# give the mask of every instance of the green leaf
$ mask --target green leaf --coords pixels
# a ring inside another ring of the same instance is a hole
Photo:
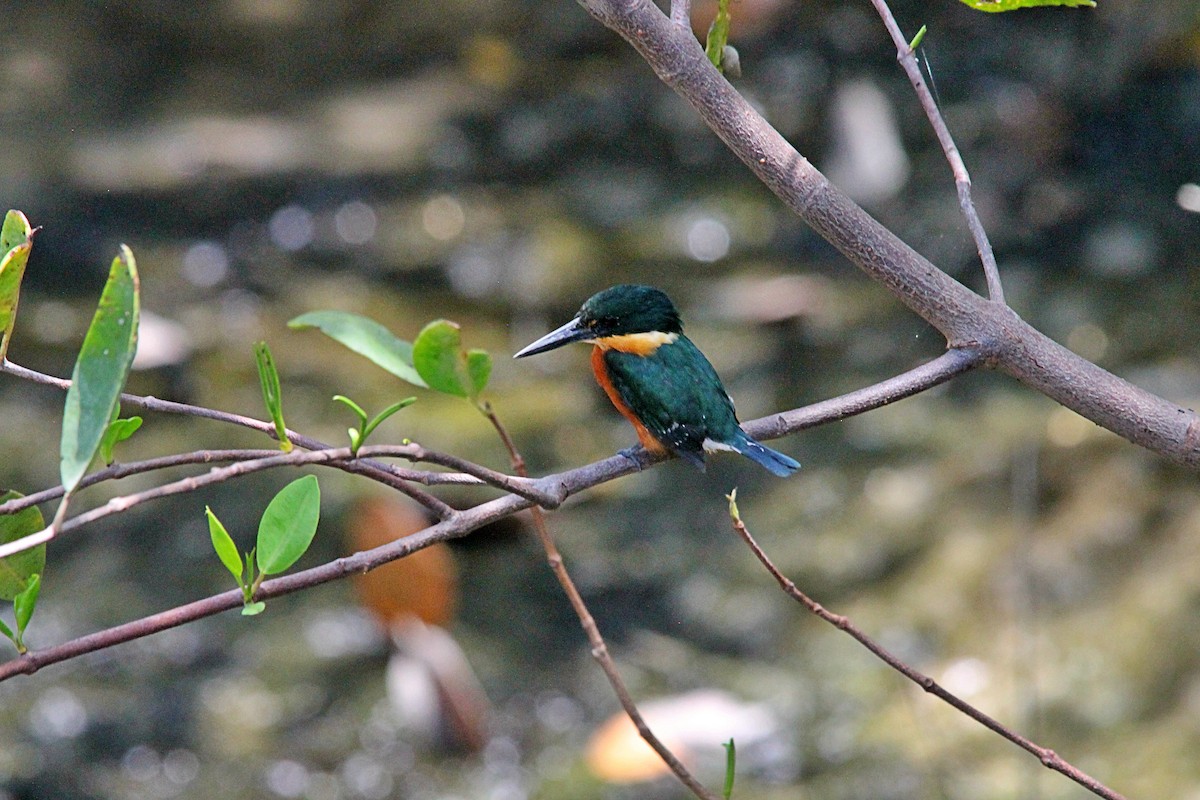
[[[724,71],[723,57],[725,48],[728,42],[731,19],[729,8],[730,0],[718,0],[718,9],[707,34],[705,49],[706,54],[712,64],[720,71]]]
[[[451,395],[475,399],[486,385],[491,369],[491,360],[486,351],[475,349],[468,353],[462,350],[460,326],[445,319],[433,321],[424,327],[413,344],[413,364],[429,388]]]
[[[19,644],[23,639],[23,635],[34,612],[40,591],[40,574],[31,575],[26,589],[14,598],[14,610],[17,632],[17,637]]]
[[[347,432],[350,439],[352,452],[357,455],[358,451],[372,432],[384,421],[392,415],[415,402],[417,398],[413,397],[406,398],[389,406],[372,419],[368,420],[367,412],[351,399],[342,395],[334,395],[333,400],[343,403],[354,412],[359,421],[360,428],[349,428]]]
[[[1095,7],[1096,3],[1092,0],[960,0],[965,4],[977,10],[991,13],[1012,11],[1017,9],[1047,6],[1080,7]]]
[[[353,313],[327,310],[306,313],[291,320],[288,324],[293,329],[315,327],[351,350],[367,358],[380,367],[394,375],[416,386],[425,387],[425,383],[413,365],[413,345],[396,337],[385,327],[371,319]]]
[[[285,571],[295,563],[309,547],[317,529],[320,507],[320,492],[316,477],[309,474],[286,485],[271,501],[260,520],[257,541],[257,564],[262,574],[275,574]]]
[[[223,564],[234,577],[240,587],[244,586],[242,561],[236,546],[227,530],[213,512],[210,507],[206,506],[205,511],[210,532],[210,536],[214,550]]]
[[[736,751],[734,739],[732,737],[728,742],[723,745],[726,750],[726,771],[723,792],[724,800],[731,800],[735,778],[736,760]]]
[[[910,52],[915,50],[921,43],[927,32],[927,25],[922,25],[921,27],[909,43],[908,48]]]
[[[108,427],[114,407],[125,384],[136,348],[139,313],[139,280],[133,253],[123,244],[120,255],[112,262],[109,277],[75,365],[65,404],[61,447],[60,476],[65,492],[73,490],[88,468]]]
[[[265,603],[261,601],[256,601],[244,605],[241,612],[243,616],[253,616],[262,613],[265,609]]]
[[[20,211],[9,210],[0,229],[0,362],[4,359],[15,323],[20,289],[26,265],[32,246],[32,230],[24,214]]]
[[[277,439],[283,452],[292,452],[293,446],[288,436],[282,408],[281,386],[277,370],[267,343],[263,340],[254,344],[257,369],[265,407],[274,424]]]
[[[120,419],[114,419],[109,425],[102,440],[99,448],[102,461],[107,465],[111,465],[114,461],[113,450],[115,445],[130,438],[141,426],[143,421],[139,415],[128,418]],[[119,403],[114,409],[114,416],[119,410]]]
[[[27,588],[30,577],[35,574],[40,574],[44,571],[45,557],[45,543],[25,551],[0,559],[0,599],[11,600]],[[44,518],[40,510],[34,505],[14,514],[0,516],[0,544],[6,544],[37,532],[45,528]],[[8,491],[0,495],[0,504],[21,496],[20,492]]]
[[[361,426],[366,426],[368,419],[368,415],[361,407],[351,399],[343,395],[334,395],[333,400],[345,404],[358,418]]]
[[[18,649],[19,651],[21,646],[17,643],[17,638],[10,627],[1,620],[0,621],[0,633],[12,640],[14,644],[18,645]]]
[[[389,406],[382,411],[368,423],[364,426],[361,432],[361,438],[363,442],[382,422],[400,410],[416,402],[417,397],[408,397]]]

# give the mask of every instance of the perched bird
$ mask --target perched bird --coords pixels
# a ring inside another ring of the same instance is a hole
[[[680,315],[666,294],[654,287],[635,285],[617,285],[590,297],[571,321],[515,353],[515,358],[538,354],[578,340],[594,344],[591,362],[595,378],[619,412],[635,427],[642,448],[659,455],[669,451],[704,471],[704,453],[725,449],[742,454],[778,476],[787,476],[800,467],[798,462],[753,440],[739,425],[732,402],[711,363],[683,333]]]

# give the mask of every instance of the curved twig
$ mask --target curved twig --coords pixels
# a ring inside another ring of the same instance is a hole
[[[592,655],[604,673],[622,708],[643,740],[650,746],[676,777],[700,800],[719,800],[684,765],[648,725],[619,671],[596,622],[574,582],[557,547],[541,508],[533,506],[530,511],[536,533],[547,557],[547,563],[575,612],[591,648]],[[490,404],[485,404],[481,409],[495,429],[509,454],[513,469],[520,476],[527,477],[525,461],[514,441]]]
[[[429,477],[438,473],[407,470],[365,458],[370,455],[393,456],[450,467],[481,482],[531,499],[547,508],[555,508],[562,500],[554,494],[543,492],[529,481],[516,479],[465,459],[427,449],[416,443],[406,445],[362,447],[357,457],[341,458],[332,463],[347,471],[371,477],[403,492],[445,518],[453,512],[451,508],[430,495],[404,483],[411,482],[430,484],[450,483],[467,484],[472,482],[456,478],[440,479]],[[184,415],[221,421],[259,431],[276,438],[274,424],[236,414],[145,396],[121,394],[121,402],[147,410]],[[69,380],[54,377],[6,361],[0,364],[0,370],[33,382],[65,390],[71,385]],[[289,430],[288,437],[294,444],[311,451],[327,451],[334,449],[328,444]],[[100,479],[90,476],[85,485],[90,485]],[[61,489],[46,491],[58,493],[44,499],[61,496]],[[4,506],[0,506],[0,513],[12,513]],[[155,465],[146,469],[163,468]]]
[[[555,493],[544,491],[535,482],[523,477],[513,477],[453,455],[430,450],[416,443],[405,445],[387,445],[365,446],[358,451],[360,456],[378,456],[402,457],[413,461],[430,463],[448,467],[471,476],[484,483],[526,498],[548,509],[557,508],[563,498]]]
[[[324,465],[344,468],[347,460],[353,458],[349,447],[312,451],[293,450],[290,454],[272,450],[268,456],[238,461],[228,466],[215,468],[202,475],[188,477],[133,494],[113,498],[103,505],[65,520],[41,532],[0,545],[0,559],[43,543],[56,536],[152,500],[189,492],[237,477],[273,468],[285,466]],[[441,519],[452,518],[458,512],[434,497],[436,504],[434,511],[446,510]]]
[[[188,404],[162,400],[149,396],[141,396],[124,393],[120,396],[122,403],[149,411],[183,415],[219,421],[258,431],[276,439],[277,435],[273,423],[245,416]],[[412,485],[405,478],[402,471],[391,465],[367,461],[352,461],[341,467],[349,472],[368,477],[398,490],[429,509],[440,518],[447,518],[455,511],[440,500]],[[70,381],[41,373],[6,360],[0,363],[0,373],[8,373],[32,382],[53,387],[64,391],[70,387]],[[325,450],[331,448],[327,444],[288,430],[287,437],[296,445],[309,450]]]
[[[1051,749],[1040,746],[947,690],[930,677],[918,671],[881,645],[856,626],[848,617],[830,612],[799,589],[794,582],[782,573],[760,547],[739,517],[733,516],[732,521],[734,530],[776,581],[783,591],[815,615],[851,636],[880,660],[927,692],[937,697],[990,730],[1037,757],[1043,765],[1062,774],[1107,800],[1126,800],[1123,796],[1063,759]]]
[[[971,179],[947,125],[922,75],[913,51],[906,40],[885,0],[871,0],[882,20],[897,50],[897,59],[913,86],[917,96],[952,170],[956,185],[960,207],[964,216],[980,257],[987,283],[989,299],[997,303],[1004,303],[1003,289],[994,253],[971,196]]]

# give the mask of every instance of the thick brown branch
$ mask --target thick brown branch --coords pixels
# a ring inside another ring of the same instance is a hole
[[[868,275],[884,284],[897,298],[945,335],[951,347],[979,346],[991,364],[1066,407],[1137,444],[1193,468],[1200,467],[1200,444],[1194,431],[1200,430],[1200,416],[1137,387],[1068,351],[1027,324],[1006,306],[984,299],[936,268],[863,211],[816,170],[713,68],[692,33],[675,25],[649,0],[577,0],[586,10],[633,45],[662,80],[687,100],[706,123],[751,170],[796,213]]]

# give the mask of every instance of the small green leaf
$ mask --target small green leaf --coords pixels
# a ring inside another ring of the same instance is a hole
[[[241,612],[243,616],[253,616],[262,613],[265,609],[265,603],[261,601],[256,601],[244,605]]]
[[[23,641],[24,632],[35,610],[40,590],[40,575],[36,574],[30,576],[27,588],[13,599],[18,642]]]
[[[1080,7],[1095,7],[1096,3],[1092,0],[960,0],[965,4],[977,10],[991,13],[1012,11],[1017,9],[1047,6]]]
[[[444,319],[433,321],[424,327],[413,344],[414,365],[430,389],[465,398],[475,399],[486,385],[491,369],[491,360],[486,351],[475,349],[468,353],[462,350],[460,325]]]
[[[206,506],[205,511],[210,532],[210,536],[214,550],[223,564],[234,577],[240,587],[244,586],[242,561],[236,546],[227,530],[213,512],[210,507]]]
[[[343,403],[353,411],[360,421],[360,426],[366,426],[368,419],[368,415],[359,405],[349,398],[343,395],[335,395],[332,400]]]
[[[735,522],[741,522],[740,514],[736,499],[737,488],[735,487],[730,493],[725,496],[728,502],[728,508],[731,519]]]
[[[371,319],[347,312],[333,311],[314,311],[294,318],[287,324],[294,329],[315,327],[351,350],[367,358],[380,367],[394,375],[416,386],[425,387],[425,383],[413,365],[413,345],[396,337],[385,327]]]
[[[72,491],[86,472],[108,427],[114,407],[125,384],[136,348],[139,313],[139,281],[134,256],[127,246],[122,245],[120,255],[113,261],[107,283],[77,359],[65,402],[61,448],[60,476],[65,492]]]
[[[281,386],[277,370],[267,343],[263,340],[254,344],[257,368],[265,406],[274,424],[277,439],[283,452],[292,452],[293,445],[288,437],[282,409]]]
[[[310,545],[317,529],[320,507],[320,494],[318,482],[315,476],[309,475],[298,479],[285,486],[272,500],[265,511],[259,525],[257,541],[257,564],[262,574],[278,574],[290,568],[304,553]]]
[[[0,599],[11,600],[27,588],[30,577],[35,574],[41,574],[44,570],[46,545],[42,544],[25,551],[0,559]],[[45,525],[42,513],[35,505],[16,513],[0,516],[0,544],[7,544],[44,529]],[[0,495],[0,504],[21,496],[20,492],[8,491]]]
[[[734,740],[732,737],[728,742],[723,745],[726,750],[726,771],[723,792],[724,800],[731,800],[736,772],[736,749]]]
[[[18,651],[22,647],[17,643],[17,638],[10,627],[1,620],[0,621],[0,633],[12,640],[14,644],[18,646]]]
[[[400,410],[416,402],[417,397],[408,397],[389,406],[364,426],[361,433],[361,437],[363,441],[385,420]]]
[[[101,459],[106,465],[110,465],[114,462],[113,450],[115,445],[130,438],[141,426],[143,421],[139,415],[133,417],[113,420],[109,425],[101,441],[100,448]],[[119,411],[119,406],[114,406],[114,412]]]
[[[927,32],[927,26],[923,24],[911,41],[909,43],[908,48],[910,52],[915,51],[916,49],[921,43]]]
[[[356,456],[365,439],[365,433],[363,432],[367,426],[368,420],[366,412],[356,403],[348,397],[341,395],[335,395],[332,400],[341,402],[351,409],[359,420],[360,428],[351,427],[347,429],[352,454]]]
[[[15,210],[10,210],[5,217],[0,233],[0,361],[4,360],[15,322],[20,290],[25,269],[32,246],[32,230],[24,214]]]
[[[725,48],[728,42],[731,19],[729,8],[730,0],[718,0],[718,9],[707,34],[705,49],[706,54],[712,64],[720,71],[724,71],[723,57]]]

